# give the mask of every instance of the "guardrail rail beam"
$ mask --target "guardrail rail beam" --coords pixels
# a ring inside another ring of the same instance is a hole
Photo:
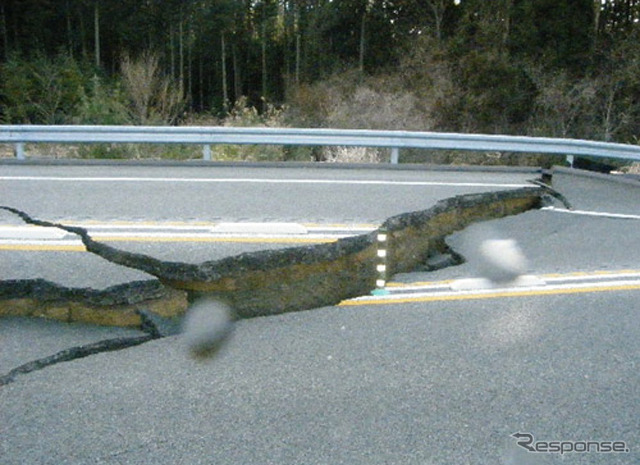
[[[341,129],[192,127],[142,126],[78,126],[6,125],[0,127],[0,143],[16,144],[16,158],[25,159],[24,144],[31,143],[87,144],[96,143],[198,144],[203,146],[203,159],[211,159],[211,144],[247,144],[272,145],[378,147],[391,149],[390,163],[398,163],[400,149],[411,148],[434,150],[461,150],[556,154],[567,156],[584,156],[640,161],[640,145],[633,145],[586,140],[502,135],[470,134],[431,132],[360,130]]]

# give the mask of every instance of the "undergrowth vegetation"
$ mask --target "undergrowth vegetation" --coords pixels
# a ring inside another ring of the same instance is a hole
[[[228,9],[218,2],[142,2],[138,0],[94,2],[91,8],[82,0],[67,0],[64,15],[44,0],[10,1],[0,11],[0,123],[8,124],[194,125],[205,126],[342,128],[527,135],[598,140],[634,144],[640,143],[640,7],[636,0],[535,0],[489,2],[484,0],[370,1],[365,9],[360,2],[224,2]],[[389,160],[389,150],[368,148],[213,145],[213,160],[267,161],[378,162]],[[93,158],[154,158],[189,159],[202,158],[202,147],[185,145],[119,145],[100,144],[80,147],[27,145],[28,155]],[[452,164],[549,164],[559,159],[547,156],[402,149],[400,161]],[[100,8],[120,20],[91,34],[85,28],[99,20]]]

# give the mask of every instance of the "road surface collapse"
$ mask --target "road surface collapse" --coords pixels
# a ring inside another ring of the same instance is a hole
[[[144,308],[167,318],[181,315],[186,310],[187,300],[209,294],[229,303],[239,318],[248,318],[309,309],[336,304],[347,299],[367,294],[376,287],[377,231],[341,239],[329,243],[247,253],[197,264],[165,261],[143,254],[125,251],[92,239],[86,229],[37,219],[24,212],[8,206],[0,208],[19,216],[24,222],[32,225],[57,228],[78,235],[88,251],[110,262],[142,271],[156,277],[160,281],[130,283],[99,291],[88,289],[66,289],[41,280],[21,281],[6,281],[0,284],[0,315],[19,315],[42,316],[63,320],[122,326],[140,326],[141,320],[137,310]],[[435,253],[450,253],[445,243],[446,236],[473,223],[521,213],[542,206],[542,199],[551,192],[543,186],[535,186],[489,193],[462,195],[439,201],[429,209],[401,214],[388,219],[380,226],[388,235],[387,271],[389,275],[412,271],[425,264]]]
[[[112,263],[143,271],[158,278],[154,280],[130,282],[102,290],[67,288],[41,279],[0,281],[0,316],[46,317],[63,321],[141,328],[147,335],[105,340],[64,350],[53,355],[18,366],[0,377],[0,386],[13,381],[16,376],[45,368],[51,365],[107,351],[120,350],[180,332],[180,322],[190,302],[211,298],[228,303],[234,312],[233,319],[258,317],[334,305],[344,300],[369,294],[376,286],[378,275],[376,267],[379,261],[377,237],[381,230],[387,235],[386,267],[389,275],[429,267],[433,257],[452,257],[447,261],[450,265],[461,259],[444,242],[447,236],[475,222],[496,219],[542,207],[548,195],[557,197],[557,193],[536,181],[535,186],[489,193],[462,195],[439,201],[429,209],[401,214],[387,219],[376,231],[341,239],[336,242],[246,253],[218,260],[193,264],[158,260],[148,255],[124,251],[92,239],[87,229],[36,219],[23,211],[7,206],[0,208],[19,216],[26,224],[57,228],[78,235],[88,251]]]

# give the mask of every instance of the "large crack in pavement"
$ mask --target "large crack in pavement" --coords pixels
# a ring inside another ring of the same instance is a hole
[[[139,270],[154,276],[167,287],[186,292],[192,296],[204,294],[217,296],[230,303],[239,317],[243,318],[302,310],[335,304],[343,300],[363,295],[375,288],[377,257],[376,230],[370,233],[344,238],[332,243],[252,252],[198,264],[164,261],[147,255],[121,250],[92,239],[86,229],[37,219],[22,211],[4,205],[1,209],[15,214],[28,224],[46,227],[54,227],[78,235],[88,251],[112,263]],[[520,213],[540,206],[542,197],[548,194],[549,190],[540,186],[487,193],[462,195],[439,201],[430,209],[397,215],[388,219],[379,227],[389,235],[387,265],[389,275],[413,270],[425,263],[432,252],[441,248],[446,236],[474,222]]]
[[[462,259],[446,247],[445,237],[475,222],[495,219],[541,207],[548,196],[558,197],[557,193],[544,184],[537,183],[533,186],[496,192],[462,195],[439,201],[429,209],[397,215],[388,219],[375,231],[338,240],[332,243],[246,253],[200,264],[164,261],[143,254],[124,251],[92,239],[86,229],[38,219],[21,210],[8,206],[0,206],[2,210],[15,214],[28,224],[56,228],[78,235],[88,251],[112,263],[146,272],[159,280],[123,284],[103,291],[88,289],[69,289],[41,280],[11,281],[0,282],[0,315],[21,314],[14,308],[34,306],[40,310],[25,314],[46,316],[67,321],[82,321],[108,325],[141,327],[149,334],[130,338],[119,338],[71,348],[50,356],[20,366],[0,377],[0,384],[11,382],[17,375],[31,372],[54,364],[108,351],[119,350],[140,344],[155,338],[179,332],[177,322],[186,310],[188,303],[203,296],[213,297],[229,304],[234,312],[233,319],[257,317],[334,305],[346,299],[368,294],[376,287],[378,256],[377,234],[383,230],[388,237],[386,265],[389,275],[414,270],[435,260],[437,266],[449,266]],[[438,260],[448,257],[452,259],[437,264]]]

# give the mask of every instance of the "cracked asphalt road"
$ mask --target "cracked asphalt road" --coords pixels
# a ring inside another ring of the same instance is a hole
[[[233,337],[217,359],[203,365],[187,358],[179,335],[157,340],[124,351],[106,353],[60,364],[18,378],[0,389],[0,462],[9,464],[162,463],[345,463],[486,464],[593,463],[634,464],[640,458],[640,326],[638,322],[638,290],[571,295],[555,295],[349,307],[334,307],[238,322]],[[532,273],[640,269],[640,235],[635,221],[536,211],[490,223],[499,234],[517,239],[529,258]],[[553,183],[577,208],[640,215],[640,188],[597,179],[558,174]],[[74,345],[123,330],[89,328],[80,330],[59,323],[31,322],[19,328],[20,320],[0,321],[3,353],[6,334],[25,345],[21,360],[59,346],[46,342],[52,331]],[[518,447],[510,434],[529,431],[539,440],[624,440],[632,452],[620,454],[531,454]],[[414,273],[393,278],[408,282],[473,276],[473,262],[432,273]],[[472,247],[472,228],[449,237],[452,247]]]
[[[2,203],[23,210],[35,217],[52,221],[154,222],[282,221],[329,224],[379,223],[391,215],[428,208],[440,199],[466,193],[486,192],[524,185],[538,174],[534,172],[447,172],[412,170],[358,170],[348,169],[274,168],[184,167],[168,172],[166,167],[132,166],[110,167],[64,166],[47,166],[35,167],[1,166],[0,183],[3,187]],[[27,261],[20,251],[4,250],[3,255],[7,258],[0,263],[0,277],[16,279],[43,278],[68,286],[101,288],[128,281],[151,278],[142,272],[109,264],[88,254],[80,254],[30,251]],[[279,246],[274,244],[223,243],[219,244],[193,243],[173,244],[168,247],[146,242],[118,244],[127,250],[156,253],[162,258],[179,257],[180,261],[202,261],[203,256],[214,259],[247,251]],[[18,217],[0,211],[0,224],[23,225]]]
[[[0,374],[7,373],[13,368],[31,361],[49,356],[68,348],[92,343],[111,338],[141,336],[146,333],[134,329],[103,327],[78,323],[64,324],[51,320],[16,317],[8,317],[1,320],[0,325],[0,342],[2,349],[0,353]]]

